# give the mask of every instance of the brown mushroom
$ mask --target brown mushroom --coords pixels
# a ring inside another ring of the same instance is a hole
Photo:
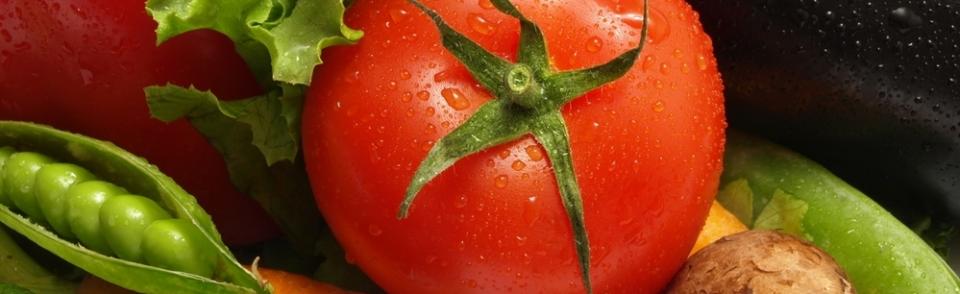
[[[708,246],[691,257],[673,280],[666,293],[797,293],[856,293],[845,274],[832,257],[809,242],[784,234],[773,231],[755,230],[727,236]]]

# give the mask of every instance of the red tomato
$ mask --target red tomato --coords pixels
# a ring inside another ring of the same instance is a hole
[[[367,33],[358,45],[324,51],[325,64],[316,71],[303,120],[304,150],[319,207],[350,258],[387,291],[398,293],[496,293],[508,291],[562,293],[583,292],[571,231],[545,152],[530,135],[465,158],[428,184],[420,193],[407,220],[395,218],[405,190],[431,145],[465,120],[492,97],[473,80],[462,64],[442,47],[437,29],[423,14],[403,0],[357,1],[348,13],[347,23]],[[654,293],[663,287],[685,259],[706,216],[718,184],[725,129],[721,82],[713,56],[711,42],[701,29],[697,14],[681,0],[651,0],[650,42],[627,76],[583,96],[562,108],[571,136],[573,160],[583,199],[591,249],[591,277],[596,293]],[[642,23],[642,1],[515,1],[516,6],[544,30],[554,66],[563,71],[601,64],[630,49],[639,42]],[[494,9],[488,0],[426,1],[456,29],[503,58],[514,59],[518,42],[518,22]]]
[[[143,1],[91,1],[49,0],[41,1],[13,0],[0,2],[0,119],[34,121],[108,140],[148,159],[193,194],[212,216],[227,243],[252,243],[277,234],[277,228],[254,201],[236,191],[231,184],[222,159],[206,141],[184,121],[166,124],[150,117],[143,91],[145,86],[171,82],[182,85],[194,84],[203,89],[210,89],[225,99],[257,95],[260,89],[227,38],[212,32],[195,32],[173,39],[159,47],[155,46],[155,24],[146,13]]]

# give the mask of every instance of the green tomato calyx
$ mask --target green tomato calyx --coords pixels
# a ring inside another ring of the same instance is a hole
[[[583,204],[572,161],[568,130],[560,110],[564,105],[586,93],[625,75],[634,64],[646,42],[648,4],[644,1],[644,24],[638,46],[603,64],[589,68],[570,71],[557,71],[551,65],[544,36],[540,28],[528,19],[508,0],[490,0],[499,11],[520,20],[520,39],[516,64],[493,54],[452,28],[434,11],[416,0],[408,0],[432,20],[440,32],[443,44],[467,69],[476,81],[497,98],[485,103],[461,125],[438,141],[431,149],[416,171],[401,203],[397,218],[406,218],[417,194],[427,183],[462,158],[494,146],[509,142],[530,134],[543,146],[552,166],[563,204],[571,226],[583,284],[587,292],[591,292],[589,240],[583,216]]]

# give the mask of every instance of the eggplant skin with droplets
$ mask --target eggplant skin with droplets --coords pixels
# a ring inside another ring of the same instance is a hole
[[[692,0],[691,4],[700,12],[705,29],[713,39],[720,69],[724,79],[729,119],[732,126],[751,131],[789,146],[815,159],[896,212],[928,210],[960,217],[960,44],[960,1],[834,1]]]

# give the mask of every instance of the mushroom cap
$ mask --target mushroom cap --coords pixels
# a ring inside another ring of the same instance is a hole
[[[825,294],[836,293],[850,294],[856,293],[846,275],[833,258],[813,244],[790,235],[768,230],[753,230],[727,236],[708,246],[691,257],[675,277],[665,293],[821,293]]]

